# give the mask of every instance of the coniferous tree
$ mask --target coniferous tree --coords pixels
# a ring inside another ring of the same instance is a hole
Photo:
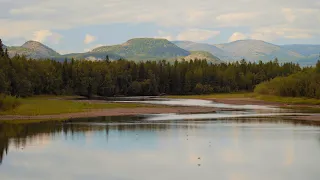
[[[4,53],[4,57],[7,58],[9,58],[8,49],[6,48]]]
[[[0,38],[0,57],[3,57],[5,52],[4,52],[2,40]]]
[[[108,55],[106,55],[106,57],[105,61],[108,63],[110,63],[110,60]]]

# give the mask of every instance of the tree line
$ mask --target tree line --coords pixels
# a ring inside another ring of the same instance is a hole
[[[148,95],[173,94],[193,94],[224,93],[242,91],[253,91],[256,85],[262,82],[281,76],[287,76],[302,70],[298,64],[290,63],[281,64],[276,60],[265,63],[261,62],[255,63],[243,61],[233,63],[211,64],[205,60],[177,61],[157,61],[137,62],[125,60],[110,61],[108,57],[103,61],[69,60],[62,62],[46,59],[34,60],[23,56],[17,55],[13,57],[9,57],[7,51],[2,48],[2,44],[0,44],[0,93],[21,97],[44,94],[64,95],[78,95],[90,97],[95,95],[104,96],[125,96]]]
[[[273,95],[280,96],[301,97],[305,97],[314,98],[320,99],[320,59],[317,63],[315,68],[307,68],[302,71],[298,72],[287,77],[277,77],[269,81],[260,84],[255,88],[255,92],[261,94]]]

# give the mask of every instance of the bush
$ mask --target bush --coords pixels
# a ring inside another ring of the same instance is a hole
[[[291,97],[302,97],[315,98],[320,99],[320,74],[316,71],[313,69],[303,72],[299,72],[295,74],[291,75],[287,77],[277,77],[269,81],[264,82],[256,86],[254,90],[255,93],[266,95],[284,96]]]
[[[209,85],[203,85],[200,83],[198,83],[194,89],[194,92],[197,94],[209,94],[214,92],[213,87]]]
[[[4,111],[13,109],[20,105],[21,103],[19,98],[13,96],[3,95],[5,94],[0,94],[0,111]]]

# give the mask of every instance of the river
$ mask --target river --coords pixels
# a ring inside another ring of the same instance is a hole
[[[162,180],[166,179],[183,180],[192,180],[196,179],[207,180],[211,179],[228,180],[281,180],[285,179],[296,180],[306,179],[311,180],[319,180],[320,154],[320,127],[309,124],[300,124],[272,115],[286,113],[277,108],[266,106],[248,106],[238,108],[234,107],[227,111],[205,114],[169,114],[153,115],[106,117],[72,119],[61,122],[50,122],[19,124],[0,123],[0,180],[40,180],[44,179],[49,180],[63,179],[70,180],[94,179],[99,180],[136,180],[147,179]],[[144,103],[153,103],[153,101],[169,104],[178,102],[191,107],[194,100],[170,100],[166,99],[154,100],[149,99]],[[205,101],[198,101],[195,105],[202,106],[202,102],[208,106],[233,106]]]

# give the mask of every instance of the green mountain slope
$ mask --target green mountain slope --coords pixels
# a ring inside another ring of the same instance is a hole
[[[233,57],[231,57],[229,53],[219,48],[214,45],[212,45],[204,43],[197,43],[189,41],[173,41],[173,43],[177,45],[179,47],[186,50],[191,51],[203,51],[208,52],[212,54],[220,59],[224,60],[225,61],[230,61],[234,60]]]
[[[207,60],[207,62],[211,63],[215,63],[215,64],[224,62],[222,61],[217,57],[208,52],[204,51],[191,51],[191,54],[188,56],[179,58],[179,60],[182,60],[183,59],[187,61],[194,60]]]
[[[96,53],[98,52],[101,53],[103,52],[106,53],[116,54],[130,60],[149,60],[164,59],[168,59],[183,56],[187,56],[191,53],[177,46],[169,41],[165,39],[143,38],[135,38],[137,39],[132,39],[123,44],[110,46],[104,46],[93,49],[91,52]]]
[[[30,58],[40,59],[41,58],[53,58],[61,55],[55,51],[47,46],[46,46],[41,43],[34,41],[29,41],[27,42],[21,46],[18,46],[8,47],[8,52],[10,56],[14,56],[15,54],[24,55]]]

